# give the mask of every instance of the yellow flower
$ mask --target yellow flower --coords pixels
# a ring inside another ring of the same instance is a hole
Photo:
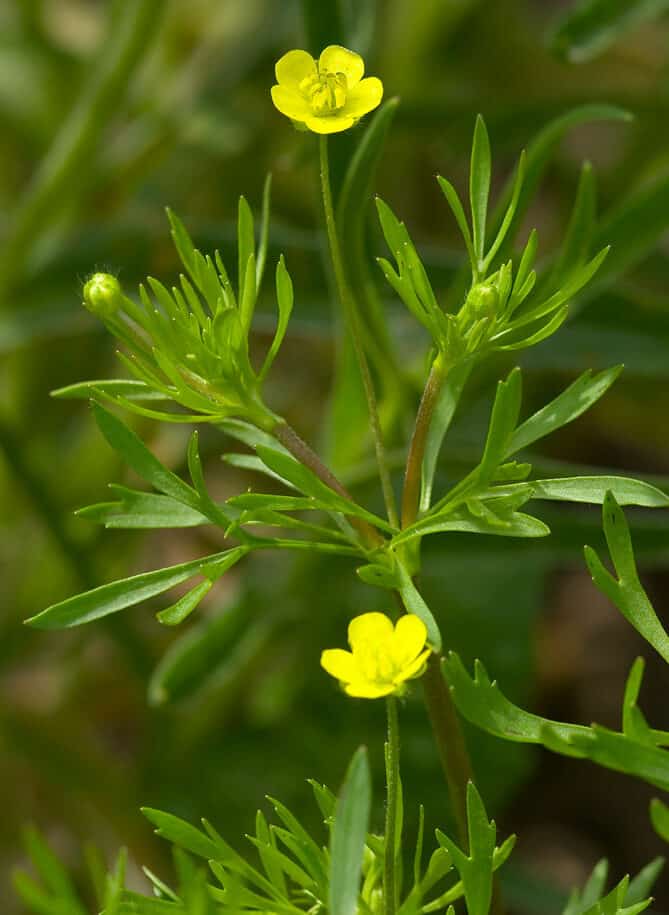
[[[323,650],[321,657],[321,666],[331,675],[341,681],[347,694],[351,696],[371,699],[403,692],[405,681],[422,675],[431,648],[425,648],[427,633],[425,625],[420,618],[412,614],[402,616],[394,627],[390,618],[381,613],[371,612],[357,617],[349,623],[348,636],[351,652],[339,649]]]
[[[332,45],[324,49],[317,62],[305,50],[291,50],[276,63],[275,72],[278,85],[272,87],[271,92],[273,103],[279,111],[293,120],[296,124],[319,134],[325,134],[343,131],[354,125],[359,119],[379,105],[383,94],[383,86],[381,80],[375,77],[362,78],[364,73],[364,61],[359,55],[338,45]]]

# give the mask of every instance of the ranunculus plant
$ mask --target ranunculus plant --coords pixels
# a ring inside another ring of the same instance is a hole
[[[342,685],[332,689],[331,703],[347,702],[351,717],[361,708],[353,699],[384,699],[387,711],[385,824],[370,822],[371,787],[367,751],[351,747],[352,760],[338,795],[312,783],[324,823],[322,834],[313,837],[280,801],[274,801],[275,825],[259,814],[252,842],[258,859],[238,853],[208,822],[197,828],[164,811],[143,811],[160,835],[179,849],[177,880],[172,886],[152,876],[147,896],[125,888],[123,855],[100,893],[99,908],[109,915],[249,914],[422,915],[466,909],[468,915],[501,915],[505,905],[496,874],[511,853],[515,838],[500,839],[472,775],[461,717],[504,740],[536,744],[641,778],[661,790],[669,790],[669,735],[648,725],[636,703],[644,664],[633,666],[624,697],[621,730],[551,721],[516,707],[479,662],[471,674],[445,638],[448,607],[427,603],[421,588],[421,544],[434,536],[446,552],[453,532],[528,540],[551,536],[548,525],[533,513],[538,502],[600,503],[614,574],[589,547],[585,557],[595,584],[668,663],[669,638],[643,590],[636,568],[629,531],[620,505],[667,509],[666,493],[644,481],[618,475],[540,478],[526,457],[528,446],[576,419],[606,393],[621,367],[585,373],[528,417],[522,409],[522,371],[515,367],[498,382],[478,460],[445,487],[435,474],[453,415],[468,381],[501,354],[526,350],[560,331],[576,296],[596,275],[609,249],[592,251],[592,231],[583,214],[589,178],[581,182],[567,239],[559,250],[537,260],[537,232],[516,247],[520,208],[527,209],[524,181],[534,165],[524,155],[495,212],[490,216],[491,148],[483,118],[475,119],[467,204],[450,181],[439,177],[435,200],[445,199],[462,236],[467,265],[458,309],[446,310],[404,222],[379,198],[375,204],[389,257],[379,257],[380,275],[428,335],[423,383],[401,475],[393,472],[384,441],[386,428],[379,409],[375,342],[365,321],[366,291],[358,281],[360,249],[348,247],[346,213],[374,211],[367,191],[397,104],[394,98],[381,105],[383,86],[355,52],[332,44],[318,58],[294,49],[277,61],[273,104],[298,127],[309,150],[318,136],[323,217],[339,305],[364,389],[384,509],[362,504],[283,417],[273,398],[271,368],[290,326],[295,290],[283,256],[275,267],[276,330],[262,359],[250,345],[258,294],[265,277],[269,215],[269,182],[258,232],[247,200],[239,201],[237,275],[218,254],[198,251],[179,217],[168,214],[183,273],[171,289],[153,277],[132,296],[112,275],[95,273],[84,286],[84,303],[119,341],[123,377],[74,383],[59,396],[88,398],[102,435],[149,488],[118,490],[118,499],[86,509],[90,519],[119,528],[211,526],[225,534],[225,545],[215,553],[106,584],[51,606],[27,621],[34,627],[56,630],[89,623],[160,597],[159,624],[182,625],[221,577],[255,551],[293,551],[344,557],[353,573],[385,595],[385,614],[348,606],[350,650],[322,646],[321,667]],[[400,769],[400,723],[403,699],[413,690],[423,695],[454,817],[426,854],[423,827],[410,839],[403,827],[402,809],[429,798],[403,797]],[[197,427],[202,423],[240,438],[252,451],[253,466],[272,483],[219,501],[210,492],[200,458]],[[634,915],[648,906],[654,867],[630,884],[627,877],[608,892],[599,873],[569,901],[568,915]],[[164,466],[121,418],[126,412],[194,427],[187,451],[188,478]],[[38,914],[79,912],[36,852],[42,883],[20,881],[24,902]],[[356,143],[339,199],[334,201],[329,168],[329,135],[350,129]],[[658,799],[651,810],[658,833],[669,840],[669,810]],[[186,582],[189,589],[174,602],[167,594]]]

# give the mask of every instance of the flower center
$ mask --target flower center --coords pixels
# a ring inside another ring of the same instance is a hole
[[[347,94],[347,79],[345,73],[319,73],[308,76],[300,82],[299,89],[308,102],[314,114],[318,116],[326,116],[334,114],[345,105]]]
[[[385,645],[367,644],[359,654],[360,667],[363,674],[369,682],[380,684],[392,683],[395,676],[398,672],[397,668]]]

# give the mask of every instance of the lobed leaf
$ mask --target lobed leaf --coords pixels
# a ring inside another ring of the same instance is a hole
[[[613,493],[608,491],[603,502],[603,523],[606,540],[617,577],[612,576],[605,567],[594,550],[590,546],[585,546],[585,558],[594,583],[614,604],[628,621],[655,649],[669,664],[669,636],[660,621],[639,579],[628,525]]]
[[[198,575],[217,576],[217,562],[227,568],[231,555],[240,558],[241,552],[248,552],[248,547],[237,547],[204,558],[133,576],[98,587],[55,604],[27,620],[26,624],[42,629],[57,629],[68,628],[98,619],[135,605],[165,592],[174,586]]]

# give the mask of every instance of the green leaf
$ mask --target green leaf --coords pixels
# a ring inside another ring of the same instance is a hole
[[[520,512],[514,512],[502,518],[497,518],[494,523],[484,517],[476,517],[465,509],[454,509],[450,508],[442,512],[436,512],[406,528],[393,538],[393,546],[398,546],[415,538],[437,533],[457,531],[467,533],[490,534],[499,536],[527,538],[544,537],[550,534],[550,528],[541,520]]]
[[[212,581],[206,580],[197,585],[183,596],[171,606],[161,611],[156,614],[158,621],[165,625],[172,626],[177,625],[184,621],[198,606],[211,589],[213,585]]]
[[[572,63],[581,63],[595,57],[642,23],[659,19],[669,8],[669,0],[579,0],[561,18],[552,36],[551,43],[553,49]]]
[[[477,269],[477,262],[470,230],[464,210],[458,194],[453,185],[446,179],[438,175],[437,180],[442,191],[452,211],[464,240],[470,260],[473,275]]]
[[[169,207],[166,211],[171,228],[171,234],[177,251],[184,266],[197,285],[196,249],[183,223]]]
[[[524,483],[495,487],[482,494],[480,498],[493,498],[496,494],[500,496],[510,495],[517,491],[524,492],[530,487],[532,499],[578,502],[576,503],[603,504],[607,493],[611,491],[619,504],[652,507],[669,507],[669,498],[664,492],[648,483],[625,477],[600,475],[602,476],[591,476],[568,477],[545,480],[535,480]]]
[[[171,814],[154,809],[146,807],[141,809],[142,813],[154,827],[157,835],[205,860],[221,861],[228,857],[226,853],[227,849],[224,843],[217,842],[200,830],[183,820]]]
[[[594,867],[591,874],[582,890],[574,889],[562,915],[581,915],[599,901],[605,893],[609,872],[609,864],[607,859],[601,859]]]
[[[379,563],[371,563],[366,565],[358,567],[355,572],[361,580],[367,584],[389,590],[395,590],[398,586],[398,577],[395,570]]]
[[[294,299],[293,286],[291,278],[285,266],[283,255],[280,256],[276,270],[276,293],[279,316],[276,331],[263,365],[259,374],[259,381],[263,380],[271,367],[278,353],[284,338],[292,311]]]
[[[604,566],[594,550],[590,546],[585,546],[585,558],[594,583],[615,605],[632,626],[652,645],[665,661],[669,664],[669,636],[657,616],[639,580],[629,529],[626,519],[613,494],[609,492],[605,497],[603,505],[603,525],[607,543],[618,579],[613,577]]]
[[[200,512],[168,496],[137,491],[117,484],[110,484],[110,489],[120,497],[120,501],[94,504],[78,510],[75,514],[88,520],[104,524],[107,529],[159,529],[192,527],[210,523],[209,519]]]
[[[104,915],[120,915],[121,911],[123,892],[125,884],[125,877],[127,866],[127,849],[122,849],[118,855],[113,872],[107,877],[104,904]]]
[[[510,441],[516,426],[520,409],[522,390],[521,372],[519,368],[515,368],[509,375],[506,380],[498,383],[487,436],[482,459],[476,472],[478,480],[484,483],[492,478],[497,468],[507,454]]]
[[[481,798],[472,781],[467,784],[467,818],[469,842],[469,854],[464,853],[451,839],[439,831],[438,836],[440,843],[446,847],[462,880],[468,915],[488,915],[492,896],[493,868],[493,859],[495,848],[496,829],[494,821],[489,821]]]
[[[238,547],[204,558],[141,574],[98,587],[53,605],[25,622],[39,629],[59,629],[73,627],[120,611],[168,591],[172,587],[200,574],[207,575],[215,574],[217,563],[226,563],[231,553],[237,555],[240,550],[248,551],[248,547]]]
[[[51,850],[37,830],[29,826],[23,833],[23,843],[37,874],[44,885],[53,902],[63,906],[70,906],[66,911],[71,911],[73,915],[86,915],[85,911],[76,891],[73,882],[62,864]]]
[[[484,273],[487,273],[508,232],[513,220],[518,204],[524,178],[526,155],[523,150],[520,157],[511,193],[511,198],[502,222],[495,239],[486,255],[484,262]]]
[[[71,384],[51,391],[51,397],[66,399],[84,399],[88,400],[102,394],[112,398],[120,396],[131,401],[154,400],[161,401],[170,400],[167,396],[161,392],[155,390],[143,381],[135,379],[110,379],[106,380],[95,380]]]
[[[477,115],[473,139],[470,166],[470,200],[473,235],[473,246],[476,259],[480,264],[483,260],[484,254],[486,221],[491,175],[491,152],[488,134],[482,115]]]
[[[643,901],[647,898],[664,866],[666,860],[662,857],[656,857],[647,865],[630,881],[624,901],[626,906],[634,905]]]
[[[491,681],[482,662],[475,660],[473,679],[468,673],[456,652],[449,652],[448,656],[442,663],[443,672],[458,710],[471,723],[496,736],[515,742],[541,744],[544,727],[549,724],[555,733],[560,734],[566,741],[574,734],[589,731],[583,726],[551,721],[521,709],[506,698],[497,685],[496,681]]]
[[[439,394],[428,432],[422,467],[420,509],[421,513],[427,512],[430,507],[433,483],[440,451],[465,386],[473,367],[471,361],[459,365],[449,372]]]
[[[270,630],[267,623],[249,626],[247,608],[242,604],[232,604],[211,617],[204,618],[172,643],[152,674],[148,689],[149,702],[153,706],[160,706],[170,702],[178,702],[193,696],[209,679],[214,679],[217,683],[246,666],[253,655],[265,641]]]
[[[451,652],[442,666],[457,708],[466,719],[490,733],[511,741],[540,744],[557,753],[578,758],[586,758],[602,766],[640,778],[657,787],[669,791],[669,753],[659,748],[639,743],[626,735],[595,725],[589,728],[584,726],[551,721],[520,709],[503,696],[495,682],[491,682],[483,666],[477,660],[474,680],[469,676],[457,655]]]
[[[659,836],[665,841],[669,843],[669,808],[665,803],[655,797],[651,802],[650,807],[650,814],[652,825]]]
[[[238,300],[241,304],[244,297],[246,282],[246,276],[247,268],[250,258],[254,257],[254,277],[255,275],[255,250],[254,221],[252,212],[246,199],[243,195],[239,197],[238,212],[237,235],[238,257]],[[249,325],[245,324],[247,330]]]
[[[354,755],[349,766],[343,786],[337,801],[334,821],[331,832],[330,853],[330,890],[329,909],[332,915],[355,915],[357,910],[364,849],[367,836],[371,804],[371,780],[366,748],[360,747]]]
[[[601,372],[593,377],[589,368],[556,398],[525,421],[514,432],[503,456],[508,457],[574,420],[591,407],[609,388],[621,373],[623,366],[619,365]]]
[[[120,454],[131,468],[141,477],[161,492],[195,509],[199,509],[199,502],[196,492],[162,464],[148,449],[138,437],[114,415],[97,403],[93,403],[92,408],[97,425],[110,446]]]
[[[403,564],[399,561],[397,568],[400,583],[399,592],[407,612],[412,613],[419,617],[425,625],[427,630],[427,639],[434,652],[440,652],[442,645],[441,634],[437,623],[432,613],[414,584]]]
[[[262,282],[267,255],[269,235],[272,175],[267,173],[263,187],[261,215],[259,241],[256,262],[256,277],[255,284],[257,290],[260,290]]]

